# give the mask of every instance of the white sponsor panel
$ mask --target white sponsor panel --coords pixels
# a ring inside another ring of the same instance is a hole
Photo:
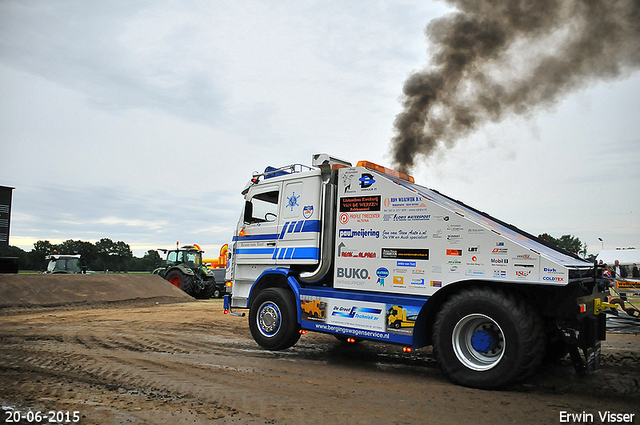
[[[327,300],[327,314],[326,323],[336,325],[353,328],[381,331],[385,331],[386,327],[385,320],[386,309],[384,303],[369,303],[350,300],[345,300],[331,298]]]

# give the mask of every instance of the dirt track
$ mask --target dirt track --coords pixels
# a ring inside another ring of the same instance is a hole
[[[605,364],[601,371],[589,377],[577,377],[569,361],[544,367],[533,379],[502,391],[480,391],[452,385],[437,368],[428,348],[405,355],[398,347],[368,342],[348,346],[327,335],[306,334],[294,348],[280,352],[263,351],[252,341],[245,318],[222,315],[222,300],[196,301],[175,296],[155,298],[157,280],[148,286],[146,295],[140,286],[128,292],[136,298],[109,302],[109,297],[121,297],[123,277],[109,294],[108,285],[97,285],[104,301],[91,305],[74,302],[47,308],[35,306],[0,309],[0,404],[24,413],[29,409],[59,412],[79,412],[81,424],[206,424],[210,423],[287,424],[314,423],[355,424],[512,424],[560,424],[562,412],[592,414],[594,423],[600,423],[599,412],[635,414],[633,423],[640,423],[640,335],[609,334],[603,349]],[[12,413],[5,409],[0,420],[4,422]],[[580,419],[566,423],[590,423]]]

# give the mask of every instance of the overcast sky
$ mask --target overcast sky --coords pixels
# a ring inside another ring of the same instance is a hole
[[[38,239],[58,243],[71,238],[94,242],[104,237],[128,243],[138,257],[148,250],[198,242],[214,258],[220,246],[230,241],[242,206],[241,190],[255,170],[295,163],[309,164],[313,153],[324,152],[354,162],[365,159],[388,166],[394,118],[401,110],[402,85],[409,75],[429,63],[428,46],[424,31],[428,22],[451,11],[445,3],[426,1],[154,1],[90,1],[1,0],[0,5],[0,185],[14,187],[10,243],[29,251]],[[413,172],[416,181],[534,234],[573,235],[587,243],[592,254],[603,248],[640,247],[640,73],[629,70],[619,79],[596,82],[524,117],[513,117],[483,127],[454,146],[419,164]]]

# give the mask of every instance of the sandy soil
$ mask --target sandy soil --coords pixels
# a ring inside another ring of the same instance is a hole
[[[429,348],[406,354],[398,347],[368,342],[354,345],[342,344],[329,335],[305,334],[297,345],[280,353],[261,350],[250,337],[246,319],[222,315],[222,300],[169,303],[153,299],[94,306],[41,308],[0,309],[0,402],[4,407],[1,421],[6,422],[12,408],[22,412],[35,408],[46,412],[79,412],[81,424],[228,424],[289,424],[312,423],[351,424],[559,424],[563,414],[593,414],[592,421],[574,420],[565,423],[602,423],[598,413],[609,412],[635,414],[631,423],[640,423],[640,335],[610,333],[603,347],[604,367],[596,375],[577,377],[568,359],[544,367],[529,381],[501,391],[482,391],[451,385],[436,366]]]

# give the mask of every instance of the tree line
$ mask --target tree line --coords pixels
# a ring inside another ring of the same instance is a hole
[[[149,250],[142,258],[134,257],[129,245],[121,241],[114,242],[106,237],[94,243],[78,240],[67,240],[59,244],[52,244],[46,240],[38,240],[31,251],[27,252],[18,247],[12,246],[2,255],[19,258],[19,266],[21,270],[45,271],[47,264],[46,256],[53,254],[80,254],[84,260],[89,270],[98,271],[115,271],[119,272],[136,271],[151,271],[162,263],[162,259],[156,250]],[[569,235],[564,235],[558,239],[545,232],[537,237],[543,240],[589,261],[594,261],[595,255],[587,256],[587,245],[581,242],[579,238]]]
[[[35,243],[33,249],[28,252],[18,247],[10,246],[3,256],[18,257],[20,270],[44,271],[48,263],[46,257],[53,254],[66,255],[71,254],[80,254],[89,271],[113,271],[117,272],[140,271],[151,271],[161,263],[162,259],[156,250],[150,250],[141,258],[134,256],[129,245],[121,241],[115,242],[107,238],[103,238],[95,243],[79,240],[67,240],[59,244],[53,244],[46,240],[40,240]]]

